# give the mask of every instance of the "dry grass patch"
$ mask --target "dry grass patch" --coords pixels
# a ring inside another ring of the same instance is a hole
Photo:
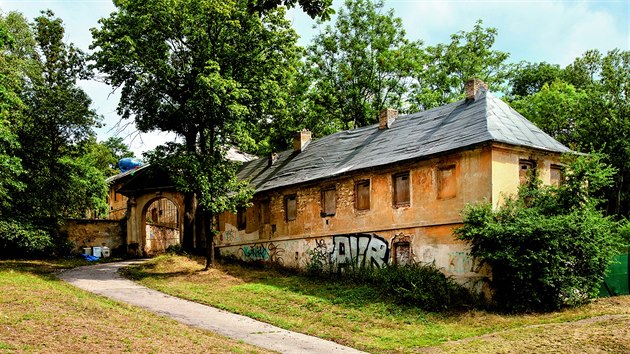
[[[431,346],[433,350],[458,350],[459,346],[473,346],[462,351],[503,351],[513,347],[513,342],[526,343],[527,335],[520,336],[522,331],[540,332],[546,338],[530,342],[534,347],[548,342],[549,347],[562,345],[552,335],[556,325],[575,326],[577,331],[571,340],[583,336],[596,346],[599,339],[607,330],[595,331],[590,327],[601,328],[607,326],[597,321],[585,326],[574,322],[583,319],[606,315],[630,315],[630,297],[601,299],[585,307],[546,314],[504,315],[477,310],[451,314],[428,313],[411,307],[398,306],[369,287],[339,282],[314,280],[303,276],[272,270],[246,267],[236,264],[222,264],[208,271],[203,271],[203,260],[174,256],[163,256],[143,265],[136,266],[126,271],[127,276],[149,287],[171,294],[245,315],[288,329],[306,333],[371,352],[407,352],[424,351]],[[619,338],[626,338],[628,330],[626,325],[617,333]],[[483,336],[496,332],[501,340],[491,340]],[[452,342],[480,336],[478,341]],[[550,330],[537,329],[539,325],[549,325]],[[569,340],[566,336],[558,336],[560,341]],[[558,326],[557,333],[567,332]],[[594,337],[587,334],[591,332],[600,333]],[[623,316],[614,321],[626,321]],[[527,352],[528,346],[520,346]]]
[[[87,293],[57,279],[53,274],[59,269],[78,264],[40,261],[0,261],[0,352],[94,352],[98,353],[125,352],[164,353],[189,353],[193,352],[230,353],[267,352],[257,348],[204,331],[195,329],[144,310],[122,304]]]

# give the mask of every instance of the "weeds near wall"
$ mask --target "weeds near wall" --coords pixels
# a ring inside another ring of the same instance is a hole
[[[328,254],[315,249],[306,252],[309,258],[306,262],[305,266],[308,276],[324,279],[328,281],[349,282],[359,285],[368,285],[380,292],[383,297],[391,298],[401,305],[406,305],[437,312],[460,309],[473,303],[473,298],[467,289],[455,282],[452,278],[445,275],[436,267],[432,264],[386,265],[380,268],[369,264],[365,265],[358,262],[351,262],[341,265],[331,263]]]

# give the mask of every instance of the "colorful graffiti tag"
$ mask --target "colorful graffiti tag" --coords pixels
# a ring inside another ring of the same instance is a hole
[[[282,257],[285,250],[270,242],[271,243],[266,243],[250,245],[246,245],[239,249],[239,254],[244,261],[267,261],[278,264],[282,265],[284,261]]]
[[[387,241],[378,235],[372,234],[356,234],[354,235],[341,235],[333,237],[333,248],[330,259],[333,264],[343,267],[353,263],[360,266],[366,266],[371,265],[380,267],[388,263],[390,250]]]

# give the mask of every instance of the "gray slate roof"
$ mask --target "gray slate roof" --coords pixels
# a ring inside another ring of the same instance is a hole
[[[259,192],[340,175],[347,172],[388,165],[414,159],[419,159],[488,142],[497,142],[555,152],[567,152],[572,151],[542,131],[500,99],[484,89],[480,89],[474,101],[463,100],[422,112],[397,117],[389,129],[379,130],[378,124],[336,133],[311,142],[301,153],[290,150],[280,153],[278,159],[272,166],[268,166],[268,160],[262,158],[244,164],[238,174],[240,179],[249,180],[251,185]]]

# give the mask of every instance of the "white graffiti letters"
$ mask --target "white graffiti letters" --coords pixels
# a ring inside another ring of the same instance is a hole
[[[373,234],[359,234],[355,235],[334,236],[333,241],[334,247],[331,256],[332,263],[342,267],[353,262],[360,266],[366,266],[371,265],[380,267],[387,263],[389,258],[389,244],[382,238]]]

